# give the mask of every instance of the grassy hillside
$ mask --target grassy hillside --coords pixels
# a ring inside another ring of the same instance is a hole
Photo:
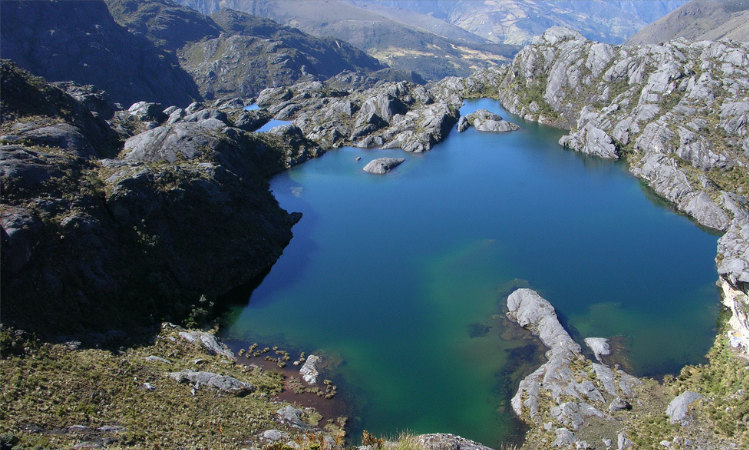
[[[643,29],[626,41],[626,44],[638,45],[663,43],[676,38],[685,38],[692,41],[711,40],[717,40],[725,38],[741,41],[749,41],[749,0],[694,0]]]

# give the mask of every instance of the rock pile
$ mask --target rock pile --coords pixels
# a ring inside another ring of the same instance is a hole
[[[549,431],[554,430],[554,446],[565,446],[578,442],[574,433],[590,418],[595,417],[603,419],[608,417],[608,411],[626,409],[624,398],[632,398],[636,395],[633,388],[641,381],[620,370],[613,370],[606,365],[593,363],[583,355],[580,347],[560,324],[553,306],[531,289],[518,289],[508,296],[507,303],[508,310],[507,317],[540,338],[544,345],[550,349],[546,354],[548,361],[521,381],[516,394],[512,399],[511,404],[515,413],[525,421]],[[606,408],[609,402],[613,407]]]

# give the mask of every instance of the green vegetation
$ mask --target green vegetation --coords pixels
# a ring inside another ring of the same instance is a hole
[[[0,388],[0,439],[10,442],[15,440],[20,447],[69,448],[82,442],[104,440],[109,448],[219,448],[262,447],[257,433],[269,429],[285,429],[275,418],[276,411],[284,405],[269,400],[283,389],[284,375],[260,369],[256,366],[230,363],[221,357],[208,354],[198,346],[188,343],[178,336],[179,329],[164,327],[159,335],[140,344],[129,343],[127,347],[104,349],[72,349],[64,344],[44,344],[23,333],[7,328],[0,328],[0,370],[4,376]],[[257,387],[252,394],[242,397],[226,394],[207,386],[192,388],[167,377],[167,373],[185,369],[206,371],[234,377]],[[321,417],[312,410],[304,410],[303,419],[316,426]],[[304,440],[300,431],[289,428],[291,439]],[[319,442],[317,448],[324,448],[321,434],[307,433]],[[149,356],[158,356],[172,363],[145,360]],[[340,427],[328,427],[341,440]]]
[[[667,377],[662,385],[657,386],[657,393],[667,399],[673,398],[686,391],[697,392],[706,398],[698,401],[689,406],[689,423],[685,426],[670,423],[665,413],[665,407],[644,414],[634,415],[630,418],[626,426],[627,434],[639,448],[648,449],[663,448],[659,445],[662,440],[689,439],[697,443],[709,441],[711,448],[717,448],[722,444],[736,443],[743,449],[749,444],[749,361],[729,346],[725,338],[719,335],[707,356],[710,363],[684,367],[678,377]]]

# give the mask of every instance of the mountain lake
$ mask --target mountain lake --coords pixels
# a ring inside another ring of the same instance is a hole
[[[519,131],[500,134],[453,130],[447,139],[422,155],[393,150],[338,149],[275,176],[270,186],[283,209],[304,213],[284,254],[251,293],[236,295],[223,318],[222,334],[229,342],[284,346],[322,356],[327,363],[320,377],[334,381],[350,412],[349,431],[355,441],[364,429],[376,435],[395,437],[400,431],[453,433],[496,448],[503,442],[519,440],[522,430],[509,404],[520,379],[543,363],[543,348],[527,332],[505,320],[506,296],[517,287],[532,287],[553,304],[566,328],[580,344],[585,337],[611,337],[614,353],[607,362],[617,363],[634,375],[655,377],[677,373],[684,364],[700,363],[714,340],[719,306],[715,266],[717,234],[708,233],[658,199],[648,187],[628,173],[626,163],[599,159],[563,149],[557,142],[564,131],[523,120],[504,111],[495,100],[466,101],[462,116],[484,107],[521,126]],[[366,162],[386,155],[407,160],[385,176],[376,176],[361,171]]]

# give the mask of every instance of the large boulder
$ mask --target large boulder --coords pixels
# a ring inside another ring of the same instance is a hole
[[[704,398],[703,396],[695,392],[690,391],[686,391],[672,400],[667,407],[666,414],[669,418],[671,424],[679,423],[684,425],[688,422],[688,418],[687,414],[689,405],[698,400]]]
[[[381,175],[387,173],[405,161],[405,158],[378,158],[367,163],[362,170],[368,173]]]
[[[242,381],[230,376],[221,375],[211,372],[184,370],[183,371],[170,373],[169,377],[181,383],[188,382],[195,385],[203,385],[212,387],[220,391],[239,396],[244,396],[254,391],[255,387],[248,383]]]
[[[466,118],[469,124],[479,131],[490,132],[504,132],[513,131],[519,129],[517,125],[502,119],[502,117],[485,109],[480,109],[466,116]]]

